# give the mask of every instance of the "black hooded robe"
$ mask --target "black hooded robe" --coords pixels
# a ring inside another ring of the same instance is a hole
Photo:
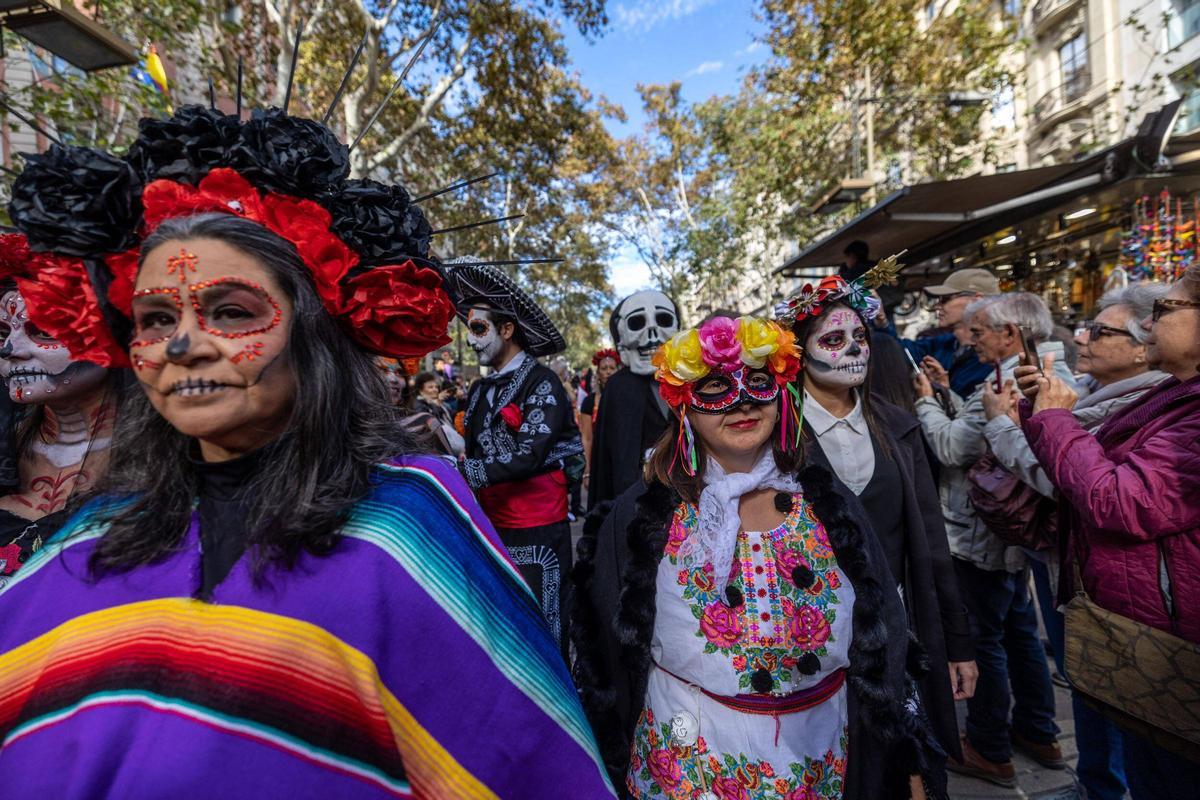
[[[603,502],[613,500],[641,480],[645,453],[660,438],[668,423],[665,404],[659,402],[657,384],[652,375],[640,375],[624,367],[609,378],[601,395],[593,436],[588,493],[588,510]]]

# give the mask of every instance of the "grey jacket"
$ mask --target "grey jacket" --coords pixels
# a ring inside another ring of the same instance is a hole
[[[1055,496],[1055,488],[1027,443],[1023,430],[1007,416],[1002,415],[987,422],[984,429],[985,436],[997,460],[1025,483],[1047,497]],[[1072,412],[1082,427],[1093,433],[1106,418],[1139,399],[1145,392],[1169,376],[1155,369],[1144,373],[1101,387],[1078,401]]]
[[[983,407],[983,384],[965,401],[951,395],[957,415],[952,421],[934,398],[920,398],[916,404],[916,411],[929,446],[942,465],[939,490],[951,553],[985,570],[1019,571],[1025,564],[1021,548],[1009,547],[987,529],[978,518],[968,496],[967,472],[987,451],[988,441],[985,435],[987,422]],[[1038,346],[1039,357],[1051,353],[1055,355],[1054,373],[1070,385],[1075,386],[1074,378],[1065,363],[1063,345],[1058,342],[1047,342]],[[1000,365],[1002,380],[1010,379],[1019,361],[1017,356],[1012,356]]]

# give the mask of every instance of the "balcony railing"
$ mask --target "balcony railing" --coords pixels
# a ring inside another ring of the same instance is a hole
[[[1040,124],[1069,104],[1083,96],[1091,86],[1090,71],[1085,68],[1075,72],[1066,78],[1065,82],[1043,95],[1034,105],[1032,111],[1034,122]]]

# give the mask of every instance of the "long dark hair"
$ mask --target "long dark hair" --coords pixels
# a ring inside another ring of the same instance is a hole
[[[351,506],[370,492],[372,464],[414,450],[409,437],[399,428],[399,411],[389,404],[387,389],[372,357],[354,344],[322,306],[311,277],[291,244],[256,223],[229,214],[204,214],[164,221],[142,246],[143,256],[164,242],[208,238],[222,241],[261,262],[292,302],[294,312],[288,336],[289,364],[295,375],[295,402],[285,432],[262,452],[260,468],[245,492],[251,500],[248,547],[258,576],[269,562],[291,567],[303,552],[322,554],[330,552]],[[155,411],[144,392],[132,392],[117,422],[108,471],[100,488],[103,493],[133,497],[133,502],[110,513],[111,524],[92,555],[90,565],[94,575],[127,570],[165,558],[179,546],[185,534],[198,487],[197,471],[190,458],[196,444]]]
[[[695,440],[697,467],[695,475],[688,475],[683,468],[681,458],[676,458],[676,446],[685,410],[681,410],[657,441],[645,465],[644,476],[647,483],[658,482],[671,487],[685,502],[696,504],[704,487],[704,478],[708,458],[706,449],[698,436]],[[789,475],[795,473],[804,462],[803,446],[791,451],[785,451],[780,445],[780,415],[777,419],[769,440],[777,468],[782,474]]]
[[[885,332],[872,330],[870,338],[871,350],[866,379],[871,382],[870,393],[874,399],[882,399],[895,405],[915,416],[916,393],[912,386],[911,367],[903,347],[897,339]]]
[[[872,438],[887,459],[893,456],[872,407],[873,378],[870,361],[873,361],[874,353],[872,353],[863,385],[859,389],[862,412]],[[842,308],[854,312],[870,335],[872,326],[863,313],[844,303],[833,303],[817,314],[796,322],[792,329],[803,357],[807,358],[804,348],[809,336],[820,321],[835,309]],[[800,389],[803,390],[805,373],[803,369],[797,379]]]

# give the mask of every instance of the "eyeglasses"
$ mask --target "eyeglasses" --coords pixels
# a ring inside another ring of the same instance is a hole
[[[1178,300],[1163,298],[1154,301],[1151,318],[1155,322],[1159,321],[1163,315],[1178,310],[1190,308],[1200,308],[1200,301]]]
[[[1093,322],[1089,325],[1077,329],[1077,336],[1087,332],[1089,341],[1094,341],[1105,335],[1124,336],[1131,338],[1135,338],[1132,333],[1125,329],[1112,326],[1097,322]]]

